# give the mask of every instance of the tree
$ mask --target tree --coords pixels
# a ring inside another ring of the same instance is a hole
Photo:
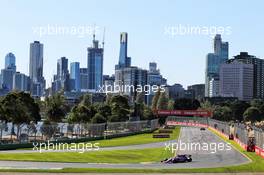
[[[50,122],[59,122],[64,118],[66,114],[65,106],[64,102],[65,104],[64,96],[60,93],[58,93],[50,97],[47,97],[45,100],[46,111],[45,111],[47,118]]]
[[[109,117],[108,121],[111,122],[120,122],[120,118],[117,114],[113,114]]]
[[[151,106],[152,110],[153,111],[157,110],[157,106],[159,98],[160,98],[160,93],[161,95],[160,87],[157,92],[155,94],[152,100],[152,108]]]
[[[250,101],[250,106],[253,107],[260,108],[264,103],[264,101],[260,99],[254,99]]]
[[[153,112],[150,107],[149,107],[145,105],[144,108],[143,117],[142,115],[141,120],[151,120],[156,118],[154,114],[153,113]]]
[[[192,100],[192,110],[196,110],[201,107],[200,103],[197,99],[193,99],[195,100]]]
[[[232,112],[230,108],[231,107],[225,106],[216,106],[216,107],[213,113],[213,118],[217,120],[224,121],[230,121],[232,118]]]
[[[162,92],[159,97],[159,99],[157,105],[157,109],[162,110],[167,110],[168,108],[168,98],[165,92]]]
[[[106,121],[107,121],[105,117],[99,113],[96,113],[94,117],[92,118],[91,123],[106,123]]]
[[[98,107],[97,112],[98,110],[98,114],[99,113],[106,119],[108,119],[111,115],[112,114],[111,107],[109,105],[105,104],[100,104]]]
[[[210,111],[214,111],[215,107],[215,106],[211,104],[207,99],[205,102],[204,100],[204,102],[200,104],[200,109],[209,110]]]
[[[0,121],[3,122],[7,122],[8,121],[7,116],[4,111],[3,102],[2,98],[0,101]]]
[[[108,93],[107,95],[106,93],[106,99],[105,103],[110,106],[111,104],[111,99],[113,96],[113,94],[112,93]]]
[[[258,108],[260,112],[260,119],[261,121],[264,120],[264,104],[263,104]]]
[[[141,92],[137,94],[135,102],[133,107],[134,111],[133,112],[133,116],[138,117],[141,119],[142,117],[143,119],[144,112],[145,100],[145,96],[144,92]]]
[[[7,121],[6,114],[5,116],[4,110],[2,105],[2,101],[0,98],[0,130],[1,128],[0,135],[0,140],[2,140],[3,131],[4,127],[4,123],[8,122]]]
[[[128,102],[128,98],[127,98],[124,96],[120,95],[116,95],[111,98],[111,107],[112,115],[115,117],[110,117],[112,121],[127,121],[129,118],[128,114],[130,113],[130,108]]]
[[[68,122],[71,123],[79,123],[79,124],[83,123],[87,123],[91,120],[92,116],[90,111],[89,108],[81,104],[74,106],[69,114],[68,118]]]
[[[50,138],[58,131],[57,123],[52,123],[48,120],[44,120],[44,121],[41,127],[40,128],[41,133],[49,139]]]
[[[88,107],[88,108],[90,112],[90,118],[92,118],[97,112],[97,104],[93,104],[89,106]],[[84,106],[84,105],[83,104],[83,106]]]
[[[232,103],[231,103],[230,107],[232,111],[232,119],[235,120],[242,121],[244,120],[243,115],[247,108],[251,107],[250,106],[247,102],[241,101],[236,101]]]
[[[172,99],[171,98],[168,102],[168,110],[174,110],[174,100]]]
[[[32,122],[36,123],[41,120],[40,111],[39,103],[32,98],[29,93],[21,92],[19,92],[19,97],[23,104],[26,108],[29,115],[29,119],[30,118]]]
[[[19,138],[21,125],[24,124],[28,124],[32,121],[36,123],[36,122],[40,120],[39,108],[38,105],[30,95],[30,94],[23,92],[11,92],[4,97],[1,102],[2,112],[4,114],[4,118],[6,121],[10,121],[15,125],[17,126],[17,138]],[[11,138],[12,136],[13,132],[12,134],[11,132]]]
[[[200,102],[197,100],[188,99],[184,98],[180,98],[182,99],[176,99],[174,105],[174,109],[179,110],[197,110],[200,106]]]
[[[69,114],[67,119],[69,123],[74,124],[78,123],[78,132],[81,136],[82,134],[84,124],[86,124],[91,121],[92,115],[90,109],[82,103],[79,104],[74,106]]]
[[[244,113],[243,115],[244,119],[244,121],[252,121],[250,122],[260,121],[260,110],[259,112],[258,108],[254,107],[249,107]]]
[[[86,94],[81,97],[81,103],[80,101],[81,104],[87,106],[85,107],[89,107],[92,103],[92,99],[91,94],[87,94],[89,93]]]
[[[145,102],[145,98],[144,100],[145,96],[144,92],[140,92],[139,94],[138,92],[136,99],[136,103],[140,104],[144,104]]]
[[[250,105],[253,107],[259,108],[258,109],[260,113],[259,116],[259,120],[263,120],[264,118],[264,100],[258,99],[255,99],[251,100]]]

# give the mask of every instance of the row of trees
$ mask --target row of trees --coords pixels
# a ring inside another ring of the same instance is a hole
[[[41,115],[44,122],[42,129],[46,133],[47,128],[53,125],[56,127],[57,122],[79,123],[95,123],[116,122],[121,122],[129,120],[129,117],[139,116],[141,120],[149,120],[155,118],[153,114],[151,109],[146,105],[144,100],[145,96],[141,93],[136,96],[135,104],[129,104],[129,100],[126,96],[118,95],[108,95],[106,101],[102,103],[97,103],[91,104],[91,94],[86,94],[82,96],[79,103],[73,106],[69,106],[65,101],[63,93],[58,93],[52,96],[48,97],[43,101],[33,99],[28,93],[22,92],[11,92],[5,96],[0,98],[0,121],[5,122],[5,123],[10,122],[17,127],[17,133],[12,133],[17,135],[19,135],[20,129],[24,124],[34,124],[41,120]]]
[[[12,123],[11,139],[15,134],[19,140],[21,129],[25,124],[31,133],[37,133],[36,124],[38,121],[43,120],[43,123],[40,129],[41,133],[49,137],[51,137],[58,132],[58,122],[67,122],[71,124],[103,123],[108,122],[123,122],[129,120],[129,118],[137,116],[142,120],[149,120],[155,118],[150,107],[145,104],[144,95],[142,94],[138,94],[134,103],[132,104],[129,103],[128,97],[120,95],[108,95],[104,103],[91,103],[91,94],[86,94],[80,98],[79,103],[73,106],[69,106],[66,102],[63,93],[58,93],[52,96],[48,97],[43,101],[33,99],[28,93],[22,92],[12,92],[0,98],[0,123]],[[2,132],[4,128],[0,126],[1,128],[1,139],[2,137]],[[16,133],[14,133],[14,127],[17,127]]]
[[[78,105],[70,106],[65,102],[64,96],[62,93],[58,93],[52,96],[48,97],[43,101],[33,99],[28,93],[22,92],[12,92],[0,99],[0,120],[6,122],[10,122],[17,127],[17,131],[16,135],[19,136],[20,128],[25,124],[33,127],[30,129],[36,132],[36,129],[33,125],[42,119],[44,123],[40,130],[44,133],[54,133],[50,127],[54,125],[54,130],[56,130],[58,122],[67,122],[71,124],[101,123],[112,122],[122,122],[126,121],[130,118],[136,117],[141,120],[150,120],[156,118],[155,114],[152,112],[158,109],[197,109],[200,105],[198,101],[196,101],[185,99],[173,100],[169,99],[165,93],[158,91],[153,98],[152,104],[151,108],[145,104],[145,97],[144,93],[138,93],[135,97],[135,101],[131,104],[126,96],[118,95],[108,95],[104,103],[91,103],[91,94],[86,94],[80,98]]]
[[[28,93],[20,92],[13,92],[0,99],[0,120],[6,122],[12,122],[12,124],[17,126],[17,131],[16,135],[19,136],[20,134],[20,130],[23,125],[26,124],[30,127],[34,125],[34,123],[37,123],[41,118],[40,113],[40,109],[38,104]],[[12,130],[11,137],[14,133],[12,128]],[[2,136],[2,129],[4,128],[1,128],[1,138]],[[34,127],[30,129],[34,130]]]
[[[188,99],[184,98],[176,99],[169,99],[168,95],[164,92],[162,92],[158,91],[153,98],[152,105],[152,109],[153,111],[158,110],[184,110],[182,109],[191,110],[195,110],[199,108],[200,108],[200,102],[197,100]]]
[[[159,110],[181,110],[186,109],[188,110],[205,109],[213,112],[213,118],[218,120],[225,121],[238,121],[243,122],[241,121],[249,122],[247,121],[254,122],[263,121],[264,119],[264,100],[256,99],[253,100],[249,102],[241,101],[235,101],[231,102],[229,101],[216,105],[211,104],[209,101],[204,101],[206,102],[201,103],[197,100],[187,99],[176,99],[174,100],[169,98],[165,92],[162,92],[158,91],[153,98],[152,105],[152,111]]]
[[[238,121],[243,122],[241,121],[250,122],[255,122],[264,120],[264,100],[255,99],[249,102],[241,101],[226,102],[218,105],[213,105],[206,101],[205,102],[201,104],[201,108],[213,111],[213,118],[218,120],[225,121]]]

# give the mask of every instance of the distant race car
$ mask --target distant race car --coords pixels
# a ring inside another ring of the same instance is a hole
[[[192,162],[192,160],[191,155],[177,155],[177,156],[167,159],[166,159],[160,162],[168,164],[179,163]]]
[[[199,129],[202,131],[207,130],[203,127]]]

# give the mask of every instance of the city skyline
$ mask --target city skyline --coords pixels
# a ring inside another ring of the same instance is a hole
[[[104,74],[114,74],[114,67],[117,62],[119,55],[119,36],[120,32],[127,32],[129,36],[128,52],[132,59],[132,64],[147,69],[149,62],[154,61],[158,63],[163,75],[167,78],[169,84],[180,83],[185,87],[192,84],[203,83],[204,79],[205,62],[204,59],[208,51],[212,49],[211,41],[213,37],[206,35],[198,35],[170,36],[165,34],[165,28],[169,26],[178,26],[179,24],[193,26],[216,26],[231,27],[231,34],[221,36],[230,43],[230,57],[244,51],[263,59],[263,50],[261,44],[262,39],[261,31],[263,24],[255,22],[261,19],[260,9],[262,2],[252,4],[224,1],[220,3],[212,3],[208,1],[201,3],[194,2],[197,8],[192,7],[190,1],[184,2],[170,2],[168,1],[152,3],[148,2],[141,2],[145,5],[149,5],[149,13],[145,15],[143,7],[138,7],[138,14],[134,14],[129,8],[136,7],[138,3],[126,2],[119,4],[117,0],[111,3],[104,1],[99,1],[96,5],[91,1],[83,2],[76,4],[74,2],[56,3],[50,4],[51,0],[41,4],[41,9],[38,4],[32,1],[21,3],[9,3],[3,2],[1,5],[1,15],[3,27],[3,31],[0,35],[4,42],[0,42],[0,56],[2,60],[0,66],[2,69],[4,66],[4,58],[7,53],[11,52],[15,54],[17,63],[17,70],[28,75],[29,53],[29,43],[33,41],[38,40],[44,44],[44,68],[43,73],[46,80],[47,88],[50,84],[53,76],[56,72],[56,66],[54,62],[61,57],[66,56],[70,62],[80,62],[80,67],[86,67],[87,57],[87,47],[91,46],[92,33],[82,38],[75,36],[57,36],[53,35],[40,37],[31,29],[34,27],[51,25],[66,26],[95,26],[99,26],[99,31],[96,36],[99,41],[102,41],[103,35],[103,28],[106,28],[104,59],[104,64],[109,66],[104,66]],[[253,13],[243,14],[241,11],[248,9],[250,6]],[[60,13],[64,9],[73,12],[68,15]],[[159,6],[168,10],[156,13]],[[49,7],[49,14],[43,15],[45,7]],[[221,13],[215,14],[215,6],[221,9]],[[242,17],[248,23],[241,28]],[[16,13],[6,13],[13,8],[17,9]],[[88,11],[84,11],[84,5],[92,7]],[[188,7],[186,11],[181,10],[180,7]],[[31,9],[25,6],[31,2]],[[120,12],[116,12],[113,7],[120,9]],[[124,20],[127,18],[134,16],[132,20]],[[73,14],[77,10],[83,13]],[[194,70],[187,72],[183,71],[187,69]],[[207,15],[210,14],[210,19],[206,19]],[[253,30],[251,23],[256,26]],[[156,19],[159,16],[163,21]],[[56,9],[60,4],[62,8]],[[207,11],[202,11],[206,7]],[[137,16],[142,16],[142,18],[137,18]],[[24,17],[28,20],[23,21]],[[250,36],[246,35],[251,32]],[[5,19],[5,16],[10,17]]]

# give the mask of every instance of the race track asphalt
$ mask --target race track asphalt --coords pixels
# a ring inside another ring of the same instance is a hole
[[[145,168],[154,169],[183,168],[205,168],[220,167],[243,164],[251,162],[251,161],[231,146],[231,150],[227,149],[226,143],[207,129],[204,131],[200,131],[200,128],[190,127],[181,127],[181,132],[180,137],[178,141],[171,141],[166,143],[178,143],[178,145],[181,143],[195,143],[197,147],[189,147],[189,149],[182,150],[178,150],[176,154],[191,154],[194,162],[188,163],[169,164],[155,163],[122,164],[102,163],[104,164],[93,163],[68,163],[46,162],[39,162],[17,161],[0,161],[0,168],[33,169],[50,169],[73,168],[116,168],[139,169],[147,169]],[[110,150],[133,149],[140,149],[149,148],[164,147],[165,150],[165,141],[159,143],[155,143],[139,145],[124,146],[116,147],[103,148],[100,150]],[[219,149],[213,154],[215,146],[213,145],[221,145],[221,149],[223,148],[223,144],[225,149],[220,151]],[[15,153],[29,152],[29,150],[19,150],[15,151],[9,151]],[[211,146],[210,150],[205,149],[207,145]],[[199,150],[198,144],[201,146]],[[7,151],[2,152],[6,153]],[[1,157],[1,151],[0,154]]]

